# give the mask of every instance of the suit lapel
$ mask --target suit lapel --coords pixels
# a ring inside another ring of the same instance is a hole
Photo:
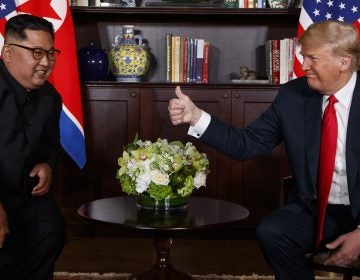
[[[355,191],[359,192],[357,184],[358,184],[358,178],[360,155],[360,72],[358,72],[357,79],[355,87],[351,104],[348,122],[347,134],[346,139],[346,161],[347,173],[348,187],[350,198],[354,198]],[[360,201],[351,201],[351,204],[360,204]]]
[[[318,166],[320,144],[321,130],[322,108],[322,95],[315,91],[311,90],[305,97],[304,107],[305,121],[305,135],[304,135],[306,159],[307,164],[309,173],[311,178],[312,184],[315,188],[316,185]]]

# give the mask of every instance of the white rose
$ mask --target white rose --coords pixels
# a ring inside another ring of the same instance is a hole
[[[169,175],[165,173],[161,172],[157,170],[153,170],[151,173],[151,181],[158,185],[168,185],[170,181]]]
[[[194,185],[196,188],[197,189],[201,187],[202,186],[206,186],[206,176],[205,172],[197,172],[195,177],[194,178]]]

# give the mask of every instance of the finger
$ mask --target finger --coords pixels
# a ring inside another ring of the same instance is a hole
[[[181,100],[183,100],[185,96],[182,92],[180,86],[176,86],[175,92],[177,97]]]
[[[35,167],[34,167],[29,174],[30,177],[33,177],[37,175],[38,171],[39,170]]]
[[[43,195],[47,193],[46,189],[35,189],[37,190],[33,190],[32,193],[33,196],[39,196]]]
[[[183,115],[184,113],[184,111],[182,107],[180,108],[174,108],[169,110],[169,115],[172,116],[176,116]]]
[[[46,185],[46,184],[42,185],[39,185],[34,187],[32,191],[32,195],[38,196],[46,194],[49,190],[49,189]]]
[[[335,249],[341,245],[342,244],[342,240],[339,238],[335,240],[334,241],[327,244],[326,245],[327,248],[330,249]]]
[[[178,124],[182,123],[184,115],[183,112],[181,112],[174,114],[170,115],[170,119],[173,124]]]
[[[171,110],[178,109],[182,109],[184,106],[180,104],[180,103],[179,99],[171,99],[169,102],[169,104],[168,109]]]

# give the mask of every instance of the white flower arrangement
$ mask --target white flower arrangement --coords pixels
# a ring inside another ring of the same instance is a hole
[[[166,198],[179,197],[177,196],[185,197],[189,196],[194,190],[206,185],[206,178],[209,173],[209,162],[206,154],[200,153],[192,143],[188,142],[185,145],[179,141],[169,142],[165,139],[158,139],[156,142],[137,140],[125,147],[122,156],[118,158],[118,164],[120,168],[117,171],[116,177],[120,182],[123,191],[130,195],[135,195],[144,194],[158,201]]]

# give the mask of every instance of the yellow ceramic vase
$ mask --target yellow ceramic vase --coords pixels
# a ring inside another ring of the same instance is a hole
[[[115,76],[117,81],[122,82],[141,82],[144,76],[147,72],[149,68],[149,53],[140,35],[134,35],[134,25],[123,25],[123,32],[122,36],[117,35],[115,38],[115,41],[112,48],[109,53],[111,73]]]

